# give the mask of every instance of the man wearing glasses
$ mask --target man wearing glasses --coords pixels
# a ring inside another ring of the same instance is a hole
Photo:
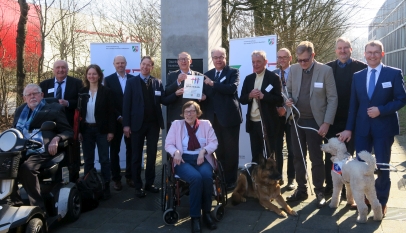
[[[287,171],[288,183],[286,186],[288,190],[295,190],[294,178],[295,180],[295,172],[293,162],[293,153],[291,143],[291,139],[290,122],[287,121],[290,116],[290,112],[287,112],[285,106],[279,106],[278,110],[280,125],[280,129],[277,135],[276,140],[276,158],[278,170],[280,174],[283,174],[283,147],[284,135],[286,135],[286,143],[288,155],[287,167]],[[290,64],[292,60],[291,52],[286,48],[281,48],[277,53],[277,61],[279,68],[273,71],[274,73],[278,74],[281,79],[282,87],[282,93],[286,95],[286,81],[287,81],[290,69]],[[284,180],[282,178],[279,183],[282,185],[284,184]]]
[[[336,112],[338,100],[335,82],[332,69],[328,66],[315,61],[314,45],[308,41],[303,41],[298,46],[296,50],[297,64],[292,65],[288,76],[287,87],[290,98],[285,102],[288,107],[294,105],[300,113],[300,119],[298,112],[294,111],[295,115],[296,125],[292,125],[291,129],[292,139],[292,145],[294,156],[294,164],[298,186],[294,193],[289,197],[287,197],[287,201],[301,201],[308,198],[307,189],[306,167],[304,163],[308,149],[312,166],[312,179],[317,200],[317,206],[322,208],[326,203],[324,193],[324,186],[325,174],[323,156],[320,146],[330,127],[333,123]],[[315,131],[309,128],[315,129]]]
[[[240,125],[242,121],[241,108],[238,99],[239,71],[226,65],[226,50],[220,47],[212,50],[211,53],[214,68],[205,73],[204,91],[207,95],[203,109],[205,116],[212,124],[218,140],[218,146],[216,152],[217,157],[221,163],[224,169],[226,185],[228,190],[234,189],[237,178],[239,154],[239,143]]]
[[[182,118],[180,115],[182,111],[182,106],[187,102],[194,99],[182,98],[183,93],[184,81],[187,77],[187,75],[195,75],[204,76],[200,73],[192,70],[191,71],[190,66],[192,63],[191,55],[186,52],[181,52],[178,56],[178,60],[179,70],[174,71],[168,73],[165,88],[165,94],[168,96],[175,93],[177,97],[176,101],[167,106],[167,130],[169,130],[172,121],[177,120],[181,120]],[[205,100],[206,96],[203,93],[201,101]]]

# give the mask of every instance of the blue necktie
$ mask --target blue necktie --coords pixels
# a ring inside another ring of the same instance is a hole
[[[64,84],[64,81],[60,82],[56,82],[58,83],[58,85],[55,98],[58,99],[62,99],[62,88],[61,86],[63,82]]]
[[[376,80],[375,74],[376,70],[374,68],[373,70],[372,68],[369,82],[368,93],[369,98],[370,100],[372,96],[375,88],[375,78]]]

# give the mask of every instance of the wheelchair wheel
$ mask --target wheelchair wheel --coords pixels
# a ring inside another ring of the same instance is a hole
[[[66,220],[69,222],[73,222],[77,220],[80,216],[81,212],[81,197],[78,190],[76,188],[72,188],[70,192],[68,202],[68,211],[66,216]]]
[[[162,190],[161,195],[161,205],[162,211],[165,211],[167,202],[165,197],[166,197],[167,188],[166,171],[166,164],[163,164],[162,170],[162,174],[161,185],[162,185],[161,190]]]
[[[218,166],[217,171],[218,172],[217,177],[219,179],[218,181],[218,185],[220,185],[220,189],[221,191],[219,192],[220,198],[220,203],[223,203],[221,204],[226,205],[227,203],[227,191],[225,181],[224,174],[222,166],[220,162],[218,162]]]
[[[172,225],[176,223],[179,219],[179,215],[178,212],[172,209],[167,209],[163,214],[163,218],[164,222],[168,225]]]
[[[212,218],[213,218],[217,221],[221,221],[224,216],[225,210],[224,206],[220,203],[220,204],[215,207],[215,208],[211,213]]]

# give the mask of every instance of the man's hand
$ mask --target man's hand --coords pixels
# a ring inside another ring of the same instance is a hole
[[[181,88],[179,89],[175,92],[176,96],[180,96],[183,95],[184,91],[184,88]]]
[[[130,127],[129,126],[125,126],[123,129],[123,130],[125,137],[129,138],[131,133]]]
[[[213,86],[214,84],[214,83],[209,77],[205,76],[204,75],[205,78],[204,83],[210,86]]]
[[[204,157],[206,153],[206,149],[202,148],[204,149],[200,150],[197,160],[197,165],[201,166],[199,165],[203,164],[204,160]]]
[[[286,109],[283,107],[277,107],[277,109],[278,115],[282,117],[283,115],[284,117],[286,113]]]
[[[286,106],[291,107],[292,107],[293,103],[293,99],[291,98],[287,99],[285,102]]]
[[[200,101],[198,102],[204,101],[206,99],[206,95],[204,94],[202,94],[202,98],[198,100]]]
[[[325,136],[327,133],[329,129],[330,124],[328,123],[323,123],[320,127],[318,131],[318,134],[323,137],[325,137]]]
[[[345,130],[337,134],[336,135],[341,142],[349,142],[351,138],[352,132],[349,130]]]
[[[113,140],[114,136],[114,134],[112,133],[108,133],[107,136],[107,141],[110,142]]]
[[[378,117],[380,115],[380,111],[379,111],[378,107],[371,107],[367,109],[367,113],[369,117],[374,118]]]
[[[262,94],[262,98],[263,98],[263,94],[258,89],[254,89],[250,92],[249,97],[250,98],[252,98],[259,99],[261,94]]]
[[[59,103],[65,107],[67,107],[69,103],[68,102],[68,101],[63,99],[59,99]]]
[[[187,74],[182,73],[178,75],[177,81],[178,85],[184,80],[187,79]]]
[[[175,151],[174,155],[173,160],[176,165],[181,165],[179,164],[184,163],[184,160],[183,160],[179,150],[178,150],[176,151]]]
[[[49,154],[53,156],[57,153],[58,145],[60,138],[61,137],[56,136],[58,137],[54,137],[51,141],[48,146],[48,150]]]

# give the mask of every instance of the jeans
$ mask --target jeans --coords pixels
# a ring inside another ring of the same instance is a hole
[[[205,159],[201,166],[197,165],[197,159],[198,155],[183,154],[182,157],[185,163],[180,164],[175,166],[175,173],[183,180],[189,183],[189,187],[190,191],[189,195],[190,201],[190,217],[201,217],[201,210],[206,213],[210,213],[211,207],[212,199],[211,199],[213,187],[213,169],[210,163]]]
[[[105,182],[109,182],[111,178],[111,172],[109,154],[109,143],[107,140],[107,134],[100,134],[97,127],[88,127],[82,132],[83,140],[82,145],[84,161],[84,174],[86,174],[94,167],[95,153],[95,148],[97,143],[99,160],[101,167],[101,173],[103,178]]]

